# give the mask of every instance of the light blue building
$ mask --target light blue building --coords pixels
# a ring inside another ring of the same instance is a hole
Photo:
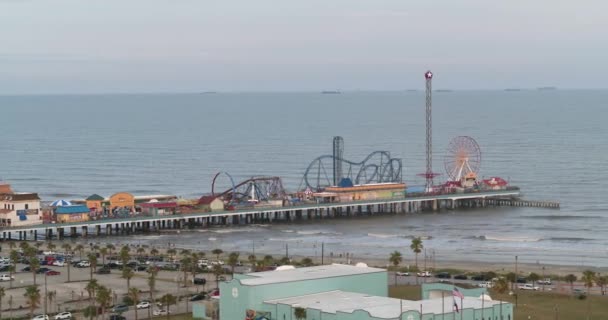
[[[430,298],[419,301],[402,300],[388,297],[388,275],[385,269],[371,268],[364,265],[356,266],[334,264],[329,265],[236,275],[234,279],[220,284],[220,300],[219,307],[221,320],[297,320],[294,309],[303,307],[306,311],[306,320],[443,320],[447,319],[470,320],[512,320],[512,305],[490,300],[482,300],[478,294],[485,292],[477,290],[473,291],[462,290],[464,297],[455,299],[452,295],[453,285],[444,285],[425,287]],[[454,312],[454,302],[458,302],[459,312]],[[436,298],[438,292],[443,292]]]

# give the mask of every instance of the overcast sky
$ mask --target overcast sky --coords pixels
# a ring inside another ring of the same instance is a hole
[[[557,86],[561,88],[608,88],[608,2],[599,0],[512,0],[508,1],[466,0],[383,1],[331,0],[274,1],[258,0],[227,1],[183,0],[0,0],[0,94],[45,93],[238,91],[297,91],[330,89],[397,90],[423,87],[423,72],[432,69],[436,76],[433,87],[451,89],[498,89],[518,87]]]

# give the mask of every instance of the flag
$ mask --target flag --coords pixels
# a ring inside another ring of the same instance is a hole
[[[452,292],[453,296],[456,297],[461,298],[459,299],[464,299],[464,296],[455,286]]]

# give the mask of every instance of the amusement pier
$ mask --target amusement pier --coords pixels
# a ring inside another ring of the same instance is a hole
[[[426,169],[421,175],[426,183],[422,186],[409,186],[403,180],[401,159],[393,158],[389,151],[373,151],[360,162],[344,159],[344,138],[337,136],[333,138],[332,153],[315,158],[306,169],[297,191],[291,194],[285,190],[280,176],[256,177],[237,182],[226,172],[217,173],[212,182],[210,194],[206,194],[197,199],[184,199],[171,195],[135,196],[127,192],[119,192],[108,197],[93,194],[85,199],[57,200],[43,205],[37,193],[15,193],[9,184],[0,181],[0,240],[35,240],[83,236],[81,237],[154,232],[169,229],[188,229],[261,223],[274,223],[370,216],[385,214],[400,215],[430,211],[496,206],[559,208],[559,202],[531,201],[520,199],[520,189],[499,176],[483,179],[479,178],[481,163],[481,148],[471,136],[459,136],[452,139],[443,157],[445,174],[435,173],[432,168],[432,73],[428,70],[425,74],[426,86]]]

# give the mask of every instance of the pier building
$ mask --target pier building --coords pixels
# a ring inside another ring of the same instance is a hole
[[[43,223],[40,210],[40,199],[37,193],[28,193],[14,192],[9,184],[0,181],[0,225],[2,228],[9,227],[20,227],[37,225]]]

